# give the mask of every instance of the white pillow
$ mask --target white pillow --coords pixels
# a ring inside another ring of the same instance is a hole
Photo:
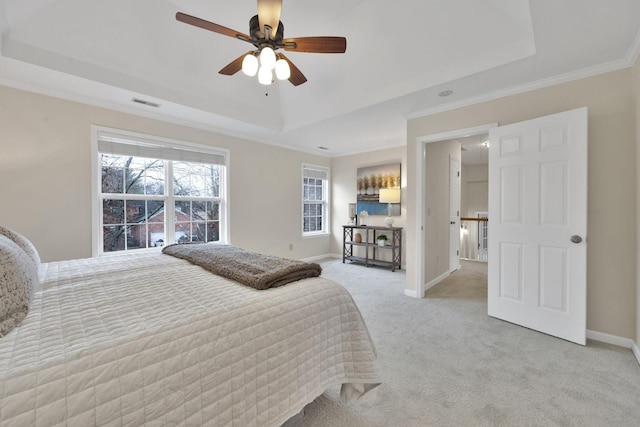
[[[12,239],[0,234],[0,337],[4,336],[14,328],[26,317],[34,290],[38,283],[38,273],[37,268],[32,259]]]
[[[4,227],[0,225],[0,235],[3,235],[7,237],[17,244],[34,262],[37,268],[40,265],[41,261],[39,254],[34,246],[28,239],[17,232]]]

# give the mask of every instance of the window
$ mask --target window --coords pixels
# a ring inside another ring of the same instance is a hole
[[[175,141],[95,127],[94,216],[94,255],[159,247],[176,242],[226,242],[227,231],[226,220],[226,151]]]
[[[321,166],[303,165],[303,191],[302,204],[303,235],[306,236],[328,233],[329,226],[328,221],[328,186],[329,169]]]

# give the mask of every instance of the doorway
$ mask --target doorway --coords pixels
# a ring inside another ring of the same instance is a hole
[[[460,221],[461,217],[474,216],[476,211],[488,211],[487,178],[484,179],[485,190],[478,192],[476,188],[472,188],[471,193],[478,198],[480,193],[484,193],[484,202],[478,203],[474,202],[468,203],[463,201],[463,193],[468,192],[468,187],[464,182],[465,160],[474,156],[478,161],[484,161],[486,170],[488,162],[487,146],[482,144],[488,140],[488,131],[498,124],[490,124],[473,128],[469,128],[426,137],[418,142],[418,158],[423,159],[418,164],[418,178],[422,188],[418,190],[417,207],[423,230],[428,230],[429,238],[425,240],[425,231],[419,234],[418,242],[424,259],[417,263],[417,275],[424,280],[420,280],[417,289],[417,296],[422,297],[426,290],[448,277],[455,265],[460,265],[460,257],[464,248],[462,244],[463,223]],[[460,197],[454,204],[450,194],[456,192],[451,189],[450,183],[453,178],[451,174],[452,167],[450,163],[453,156],[461,160],[460,167],[462,182],[459,186]],[[452,206],[460,206],[454,231],[450,226],[454,222]],[[457,244],[459,251],[454,260],[452,250]],[[477,187],[480,185],[477,181],[472,187]],[[477,146],[478,150],[472,149],[473,144]],[[483,176],[488,177],[486,171]]]
[[[584,345],[586,341],[586,241],[583,237],[586,233],[587,155],[587,107],[490,128],[490,210],[495,217],[488,249],[494,259],[488,263],[488,314],[493,317]],[[427,148],[430,143],[444,140],[458,134],[468,134],[468,129],[419,139],[417,146],[422,162],[418,161],[418,177],[423,180],[418,183],[417,206],[422,210],[418,217],[421,232],[418,240],[420,257],[427,253],[424,212],[429,198],[419,190],[429,169]],[[418,292],[425,293],[421,283],[426,277],[423,262],[418,261]]]
[[[461,205],[460,242],[462,249],[460,255],[463,266],[467,266],[471,263],[480,263],[476,269],[487,271],[488,251],[488,234],[489,172],[488,158],[489,154],[489,136],[486,132],[485,133],[460,138],[462,154]]]

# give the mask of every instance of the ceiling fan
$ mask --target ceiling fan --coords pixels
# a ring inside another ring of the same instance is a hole
[[[281,52],[275,52],[279,49],[294,52],[327,53],[344,53],[346,49],[346,38],[342,37],[324,36],[293,38],[283,39],[284,28],[280,18],[282,6],[282,0],[257,0],[258,14],[250,18],[250,35],[180,12],[176,13],[176,20],[250,43],[256,48],[244,54],[227,65],[218,72],[224,75],[233,75],[242,69],[245,74],[252,76],[258,74],[258,79],[261,84],[268,85],[274,82],[274,73],[279,80],[288,80],[295,86],[305,83],[307,79],[299,69]]]

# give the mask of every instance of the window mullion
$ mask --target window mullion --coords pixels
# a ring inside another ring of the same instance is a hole
[[[174,186],[174,182],[173,178],[174,174],[173,167],[173,162],[167,160],[165,171],[165,235],[168,243],[175,243],[175,207]]]

